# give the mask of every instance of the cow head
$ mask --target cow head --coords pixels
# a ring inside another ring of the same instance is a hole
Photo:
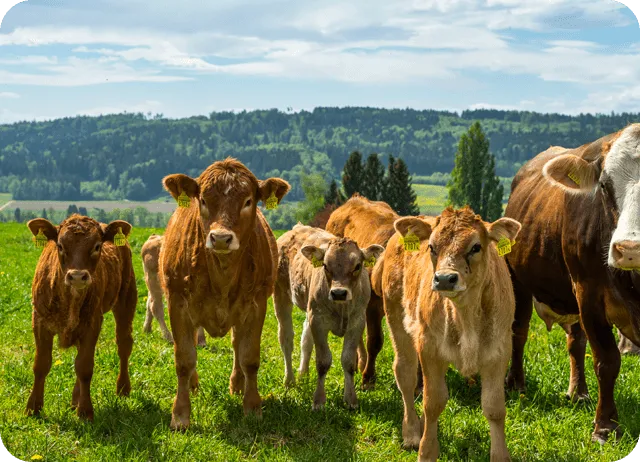
[[[633,124],[612,137],[591,160],[571,154],[561,155],[551,160],[544,166],[543,173],[552,183],[574,194],[589,194],[600,193],[606,210],[611,210],[618,223],[611,223],[612,234],[608,250],[608,266],[624,270],[640,270],[640,124]]]
[[[197,207],[206,235],[206,247],[219,255],[228,254],[245,246],[255,226],[257,203],[261,201],[265,202],[273,193],[279,203],[291,187],[286,181],[279,178],[272,178],[262,181],[257,180],[251,171],[239,161],[229,158],[223,161],[216,162],[207,168],[197,179],[181,174],[169,175],[163,179],[164,188],[176,199],[184,192],[191,200],[191,207]]]
[[[64,284],[78,291],[88,288],[92,283],[95,270],[101,255],[103,243],[108,241],[113,242],[114,238],[121,228],[125,236],[129,234],[132,228],[130,224],[120,220],[114,221],[107,225],[101,224],[91,218],[75,214],[64,220],[57,228],[46,219],[38,218],[30,221],[26,224],[35,237],[41,230],[48,240],[55,243],[60,267],[64,276]]]
[[[307,259],[313,262],[322,262],[322,267],[330,287],[329,300],[340,303],[352,300],[353,290],[357,284],[364,269],[364,263],[372,257],[377,258],[385,250],[382,246],[373,244],[365,249],[360,249],[355,241],[345,238],[335,238],[326,245],[320,246],[306,245],[299,250]]]
[[[433,265],[432,289],[448,297],[453,298],[470,288],[475,287],[483,282],[488,267],[490,246],[504,238],[514,240],[521,228],[521,224],[511,218],[502,218],[492,223],[486,223],[468,207],[458,210],[448,207],[438,219],[417,217],[402,217],[394,223],[395,230],[404,237],[410,232],[420,239],[422,246],[427,245]]]

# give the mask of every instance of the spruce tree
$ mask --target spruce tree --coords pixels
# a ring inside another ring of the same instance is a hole
[[[371,200],[382,200],[383,196],[383,183],[385,172],[383,164],[379,159],[378,154],[372,152],[367,159],[364,168],[364,176],[361,194]]]
[[[393,168],[389,170],[390,176],[388,179],[388,191],[393,191],[392,197],[396,203],[392,206],[397,213],[402,216],[415,215],[419,215],[419,209],[416,203],[417,196],[412,186],[412,177],[405,162],[399,158],[393,164]]]
[[[45,219],[49,219],[48,218],[47,212],[45,208],[44,207],[42,211],[42,215],[41,217]]]
[[[325,197],[325,205],[334,205],[338,206],[344,203],[344,198],[334,178],[331,183],[328,191]]]
[[[353,194],[357,192],[362,194],[364,174],[362,162],[362,156],[359,151],[352,152],[344,166],[342,180],[343,188],[347,198],[350,198]]]
[[[460,139],[455,159],[455,166],[451,174],[452,178],[447,186],[449,191],[449,204],[458,207],[468,205],[486,221],[494,221],[502,216],[502,205],[503,187],[495,173],[495,158],[489,151],[489,142],[483,132],[479,122],[475,122],[470,128]]]
[[[395,211],[397,208],[397,201],[394,189],[391,186],[391,179],[393,176],[393,172],[395,164],[395,159],[393,155],[389,155],[388,161],[387,172],[383,180],[382,185],[382,200],[391,206]]]

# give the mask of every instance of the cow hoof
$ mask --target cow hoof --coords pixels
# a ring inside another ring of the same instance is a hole
[[[409,450],[416,450],[419,448],[421,439],[420,435],[419,435],[411,437],[403,438],[403,442],[402,445],[404,449]]]
[[[590,401],[590,397],[588,393],[577,393],[573,392],[575,393],[566,393],[565,395],[566,399],[574,403],[582,403]]]
[[[602,446],[608,441],[611,434],[615,432],[615,441],[619,440],[621,437],[621,433],[615,429],[603,428],[597,429],[592,433],[592,442],[597,442]]]
[[[94,413],[93,408],[94,407],[90,406],[85,407],[79,406],[77,410],[77,414],[79,418],[83,420],[90,421],[90,422],[94,420]]]
[[[245,378],[243,373],[241,370],[236,372],[236,371],[232,372],[230,379],[230,383],[229,388],[230,394],[235,395],[239,395],[243,394],[245,386]]]
[[[520,393],[526,393],[526,387],[524,377],[516,377],[510,371],[505,381],[505,386],[508,391],[517,391]]]
[[[375,382],[363,382],[361,386],[361,390],[366,391],[374,390],[375,388]]]
[[[189,427],[190,423],[190,419],[187,417],[179,417],[174,414],[172,418],[170,426],[171,430],[180,432],[184,431]]]
[[[259,398],[257,404],[255,403],[247,403],[243,404],[244,415],[247,416],[253,416],[256,418],[261,419],[262,417],[262,410],[261,406],[262,402]]]
[[[294,376],[289,377],[285,378],[284,383],[285,388],[294,388],[296,385],[296,381]]]
[[[165,339],[168,343],[173,345],[174,343],[174,341],[172,335],[169,333],[166,335],[163,334],[164,341]]]
[[[324,403],[314,403],[312,406],[312,410],[315,411],[321,411],[324,409],[325,405]]]
[[[131,387],[130,382],[131,381],[128,380],[124,381],[118,381],[117,388],[117,392],[116,392],[118,396],[128,397],[130,395]]]
[[[299,378],[303,378],[309,374],[309,370],[308,369],[304,370],[299,368],[298,373]]]

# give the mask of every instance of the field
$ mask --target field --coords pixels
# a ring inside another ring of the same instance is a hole
[[[197,350],[201,389],[192,399],[192,427],[183,434],[169,430],[171,406],[177,387],[171,346],[161,339],[156,325],[152,334],[142,334],[146,293],[139,254],[142,243],[153,229],[134,229],[131,236],[139,294],[139,300],[134,328],[134,350],[131,358],[132,392],[130,398],[116,398],[115,387],[118,366],[112,314],[106,314],[96,356],[96,365],[92,388],[95,423],[81,423],[70,409],[74,351],[54,349],[54,365],[46,382],[44,416],[37,418],[23,416],[31,385],[34,348],[30,325],[30,283],[40,251],[33,247],[26,225],[1,224],[0,233],[0,309],[0,389],[0,436],[11,453],[26,461],[41,455],[45,461],[71,460],[86,461],[210,460],[373,461],[417,460],[417,452],[401,449],[402,406],[391,368],[393,356],[388,334],[378,364],[379,379],[375,391],[358,392],[360,408],[350,412],[342,406],[342,374],[339,358],[341,339],[332,338],[333,364],[327,378],[327,407],[323,412],[310,411],[315,381],[315,370],[293,390],[283,388],[283,366],[277,338],[277,324],[271,305],[262,337],[259,389],[264,399],[262,420],[242,417],[241,398],[228,394],[228,380],[232,364],[232,351],[229,337],[215,340],[208,338],[208,347]],[[568,385],[569,364],[563,331],[557,326],[549,334],[535,315],[526,354],[527,395],[507,394],[507,444],[514,460],[535,461],[616,461],[631,453],[640,433],[640,357],[624,357],[615,393],[624,433],[620,441],[601,446],[590,442],[595,403],[572,404],[563,397]],[[471,386],[452,368],[447,375],[450,399],[438,426],[442,460],[488,460],[489,429],[480,409],[480,383]],[[297,310],[294,319],[297,335],[294,359],[299,358],[299,337],[304,316]],[[588,382],[592,397],[596,396],[597,386],[589,355]]]
[[[430,215],[439,215],[446,206],[448,195],[447,188],[444,186],[420,184],[414,184],[413,188],[417,195],[417,203],[421,214]]]
[[[19,208],[22,210],[31,210],[40,211],[44,209],[48,210],[51,208],[55,210],[67,210],[72,203],[78,207],[84,207],[89,210],[93,208],[99,208],[109,212],[117,208],[121,209],[141,207],[145,208],[150,212],[172,213],[175,209],[177,204],[171,199],[161,201],[146,201],[142,202],[128,201],[63,201],[23,200],[12,201],[10,205],[11,209]],[[0,207],[2,204],[2,199],[4,195],[0,195]],[[7,201],[11,198],[7,193],[8,198]]]

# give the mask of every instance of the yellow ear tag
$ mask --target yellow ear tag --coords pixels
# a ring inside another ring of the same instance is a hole
[[[497,245],[498,254],[501,258],[502,257],[510,253],[511,253],[512,247],[517,242],[511,240],[507,238],[501,238]]]
[[[190,197],[183,191],[182,191],[177,200],[179,207],[188,208],[190,205]]]
[[[364,266],[367,267],[372,268],[375,266],[376,260],[375,256],[372,256],[370,257],[364,261]]]
[[[36,236],[32,237],[36,248],[44,248],[48,242],[48,238],[44,235],[43,231],[42,227]]]
[[[314,268],[317,268],[323,266],[323,261],[319,260],[313,254],[311,261],[312,264]]]
[[[275,195],[275,191],[274,191],[265,202],[266,208],[270,210],[275,209],[278,207],[278,200],[276,196]]]
[[[126,236],[122,233],[122,229],[120,226],[118,229],[118,233],[114,236],[114,240],[113,241],[116,246],[125,246],[126,242]]]
[[[580,186],[580,181],[578,177],[574,172],[570,172],[567,176],[568,176],[568,178],[572,180],[576,185]]]
[[[410,231],[401,239],[405,251],[410,252],[418,251],[420,248],[420,241],[418,237]]]

